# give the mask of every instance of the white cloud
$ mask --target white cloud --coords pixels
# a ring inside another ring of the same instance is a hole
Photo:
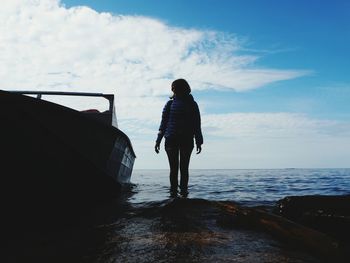
[[[194,168],[230,169],[235,168],[239,169],[280,168],[345,168],[349,167],[349,162],[348,157],[350,153],[350,137],[339,137],[331,136],[320,139],[320,137],[315,138],[308,136],[306,137],[292,137],[287,139],[277,138],[242,138],[221,140],[217,139],[207,140],[200,155],[193,156],[191,160],[191,167]],[[167,169],[167,162],[158,164]],[[151,168],[146,162],[143,166]]]
[[[255,63],[260,57],[245,52],[246,48],[237,37],[218,32],[172,27],[159,20],[147,17],[113,15],[109,13],[99,13],[88,7],[65,8],[59,0],[2,0],[0,6],[0,81],[1,89],[24,90],[55,90],[100,92],[116,94],[118,116],[121,128],[130,134],[139,157],[136,167],[160,167],[166,165],[165,158],[161,157],[162,165],[153,154],[153,144],[161,110],[170,92],[170,84],[173,79],[180,77],[187,78],[194,90],[213,89],[229,89],[237,91],[244,91],[259,88],[273,82],[291,79],[306,75],[309,71],[299,70],[283,70],[257,67]],[[330,121],[316,121],[303,116],[285,113],[273,114],[237,114],[217,115],[209,114],[202,109],[203,117],[203,129],[212,140],[207,142],[202,156],[194,159],[194,167],[202,167],[200,163],[204,161],[212,168],[219,167],[225,164],[235,167],[234,163],[240,161],[242,165],[249,168],[249,162],[256,159],[258,164],[263,154],[271,157],[268,163],[273,165],[273,156],[278,157],[277,150],[268,152],[265,149],[267,139],[280,140],[276,145],[290,144],[293,149],[301,139],[323,136],[342,131],[341,136],[348,136],[348,126]],[[327,138],[327,146],[331,145],[331,139]],[[302,150],[295,150],[295,157]],[[240,154],[231,149],[238,149]]]
[[[204,115],[202,119],[202,126],[204,137],[203,153],[191,159],[191,168],[272,168],[299,167],[303,168],[318,167],[349,167],[348,157],[350,153],[350,122],[319,119],[313,119],[302,114],[282,113],[231,113],[227,114],[212,114]],[[150,120],[134,127],[128,126],[136,142],[136,149],[141,157],[135,167],[150,168],[155,167],[167,168],[164,149],[161,156],[156,156],[153,152],[156,124]],[[136,121],[131,123],[135,125]]]
[[[2,87],[13,89],[56,89],[66,90],[81,89],[92,91],[117,92],[118,96],[137,95],[168,95],[171,80],[181,76],[190,80],[194,89],[202,89],[210,87],[225,88],[240,91],[257,88],[272,82],[294,78],[307,74],[307,71],[267,69],[256,69],[253,64],[259,57],[250,55],[237,55],[243,47],[237,38],[216,32],[195,30],[172,27],[156,19],[139,16],[120,16],[107,13],[99,13],[87,7],[65,8],[58,0],[2,0],[0,12],[0,57],[2,62],[0,66],[0,75]]]
[[[310,118],[303,114],[283,113],[229,113],[227,114],[209,114],[204,116],[202,125],[204,130],[206,130],[208,135],[239,139],[246,138],[252,138],[259,139],[263,138],[267,139],[313,138],[317,138],[337,135],[350,137],[350,123],[332,120],[316,119]]]

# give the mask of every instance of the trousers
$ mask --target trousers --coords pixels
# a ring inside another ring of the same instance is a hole
[[[173,138],[165,138],[165,148],[168,158],[170,169],[170,181],[171,191],[173,192],[177,191],[178,185],[178,172],[180,167],[180,188],[181,192],[187,192],[188,187],[189,175],[189,166],[191,154],[193,150],[194,146],[193,137],[177,137]]]

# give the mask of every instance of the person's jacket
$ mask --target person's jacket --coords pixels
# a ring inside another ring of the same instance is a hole
[[[201,121],[199,109],[197,104],[194,100],[192,95],[189,95],[185,97],[175,97],[167,102],[163,109],[162,113],[162,117],[157,140],[157,143],[160,143],[163,137],[167,138],[186,137],[194,137],[197,145],[203,145],[203,138],[201,130]]]

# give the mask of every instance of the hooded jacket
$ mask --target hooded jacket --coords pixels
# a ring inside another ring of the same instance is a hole
[[[166,139],[170,138],[187,137],[195,137],[196,145],[201,146],[203,143],[203,138],[201,130],[201,121],[199,109],[197,104],[194,100],[192,95],[189,95],[185,97],[175,97],[167,102],[164,107],[162,113],[162,117],[158,135],[157,139],[157,143],[160,143],[164,135]]]

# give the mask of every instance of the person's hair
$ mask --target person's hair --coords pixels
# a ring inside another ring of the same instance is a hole
[[[174,81],[173,81],[171,86],[171,90],[173,91],[175,95],[179,97],[183,97],[188,95],[191,93],[191,89],[188,83],[185,79],[178,79]]]

